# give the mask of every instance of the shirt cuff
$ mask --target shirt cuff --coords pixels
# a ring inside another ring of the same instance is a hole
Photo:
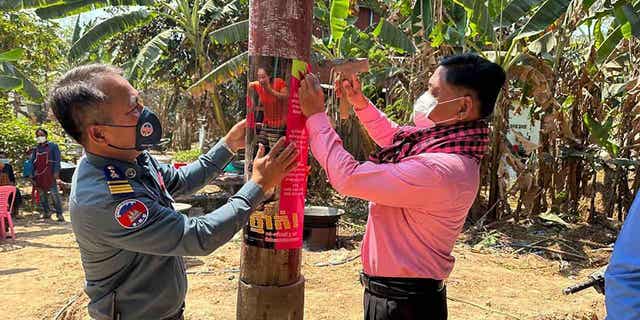
[[[264,199],[264,192],[261,186],[250,180],[244,184],[244,186],[232,197],[238,197],[243,199],[247,201],[250,205],[252,209],[256,208],[261,204]]]
[[[327,114],[322,112],[312,115],[307,119],[306,124],[307,130],[309,134],[309,138],[312,139],[317,136],[322,131],[328,127],[331,128],[331,123],[329,118]]]
[[[365,108],[357,110],[355,112],[357,116],[362,122],[366,122],[375,120],[380,117],[380,112],[370,100],[369,100],[367,105]]]
[[[221,170],[226,167],[226,166],[233,158],[235,156],[233,152],[229,150],[229,148],[222,138],[209,152],[202,156],[201,160],[204,160],[209,163],[212,163],[213,165]]]
[[[226,142],[225,138],[221,138],[220,141],[221,145],[228,150],[231,154],[235,155],[237,153],[235,152],[230,148]]]

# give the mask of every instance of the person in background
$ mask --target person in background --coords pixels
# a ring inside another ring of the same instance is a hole
[[[0,152],[0,186],[7,186],[5,185],[17,186],[15,175],[13,169],[7,156],[5,152]],[[19,219],[19,207],[21,203],[21,197],[20,190],[16,187],[15,203],[12,210],[12,217]],[[9,206],[11,206],[11,202],[9,202]],[[8,225],[6,228],[8,229]]]
[[[493,111],[496,100],[506,78],[504,70],[498,65],[476,55],[465,54],[444,58],[429,80],[429,89],[414,103],[413,126],[401,127],[390,120],[364,96],[357,78],[342,82],[349,103],[354,106],[357,116],[369,134],[382,149],[371,156],[371,161],[359,162],[345,150],[325,111],[325,99],[318,80],[314,75],[306,75],[299,92],[302,113],[308,117],[306,124],[312,153],[327,174],[329,181],[339,194],[370,200],[369,214],[361,250],[363,270],[361,281],[364,286],[364,316],[365,320],[416,319],[447,320],[446,290],[444,280],[448,277],[454,266],[453,247],[478,192],[480,180],[479,167],[489,143],[489,128],[487,120]]]
[[[57,184],[56,182],[59,178],[61,156],[58,145],[48,141],[48,132],[44,129],[40,128],[35,131],[37,145],[31,156],[31,161],[33,164],[33,175],[32,177],[34,185],[38,192],[43,214],[42,218],[46,220],[50,219],[51,215],[47,194],[50,193],[54,202],[54,207],[56,211],[58,221],[63,222],[65,221],[63,214],[61,201]]]
[[[287,84],[282,78],[276,77],[271,80],[265,68],[259,68],[257,72],[258,81],[249,82],[249,88],[255,91],[258,97],[259,105],[257,110],[262,111],[262,117],[258,116],[258,122],[262,123],[259,133],[258,141],[265,145],[267,153],[280,138],[285,135],[287,115],[288,99],[289,94]]]

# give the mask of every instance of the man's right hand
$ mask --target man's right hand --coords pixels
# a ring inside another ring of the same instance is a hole
[[[298,151],[294,144],[290,144],[285,147],[286,143],[283,136],[273,147],[269,153],[265,156],[265,149],[264,145],[260,144],[258,151],[253,163],[253,171],[251,180],[261,186],[265,192],[278,185],[285,176],[288,173],[296,167],[298,163]]]
[[[355,110],[359,110],[363,109],[367,107],[369,102],[367,98],[364,95],[361,90],[361,85],[355,73],[350,80],[344,79],[338,80],[334,83],[334,87],[337,88],[336,91],[337,96],[342,97],[346,97],[348,102],[354,106]],[[338,82],[341,81],[342,85]]]

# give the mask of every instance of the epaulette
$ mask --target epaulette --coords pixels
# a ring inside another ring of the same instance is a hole
[[[105,178],[107,182],[108,188],[111,194],[120,196],[123,195],[132,195],[134,192],[133,188],[130,182],[115,165],[106,165],[104,168],[104,172]]]

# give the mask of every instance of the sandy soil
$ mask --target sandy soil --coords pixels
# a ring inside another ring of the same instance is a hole
[[[565,252],[572,248],[573,255],[587,257],[582,259],[546,251],[524,248],[517,252],[508,243],[531,243],[555,236],[553,232],[532,234],[523,228],[505,228],[490,232],[469,232],[463,235],[455,248],[456,266],[447,283],[448,287],[450,319],[604,319],[603,297],[591,289],[572,296],[562,296],[562,288],[583,279],[590,273],[606,262],[609,254],[605,247],[611,240],[612,235],[593,236],[598,232],[579,226],[560,234],[574,235],[579,240],[543,241],[539,245]],[[8,319],[79,319],[88,319],[86,312],[87,299],[82,291],[83,276],[78,249],[69,223],[43,222],[28,212],[23,219],[16,221],[17,240],[0,241],[0,299]],[[361,268],[359,259],[333,266],[317,266],[317,264],[354,258],[359,254],[359,234],[345,226],[341,232],[341,249],[322,252],[304,252],[303,273],[306,279],[305,306],[305,319],[362,319],[362,289],[356,276]],[[188,257],[189,289],[187,297],[186,319],[235,319],[236,294],[241,243],[238,236],[208,257]]]

